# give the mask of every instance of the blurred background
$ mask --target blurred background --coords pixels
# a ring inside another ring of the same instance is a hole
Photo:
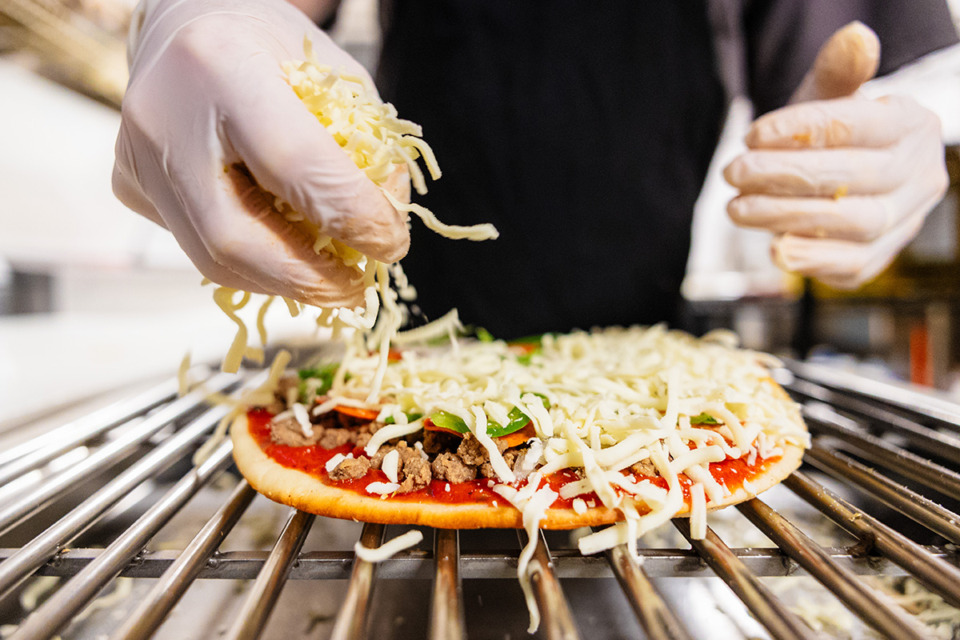
[[[133,0],[1,0],[0,5],[0,253],[0,432],[88,396],[173,372],[188,350],[195,360],[217,361],[233,337],[233,326],[212,303],[200,277],[168,233],[126,210],[113,196],[109,185],[126,71],[124,40]],[[734,100],[707,185],[698,202],[685,291],[689,329],[699,332],[718,327],[734,328],[748,347],[814,358],[875,375],[925,385],[960,398],[960,47],[934,54],[890,77],[874,81],[864,90],[877,96],[892,92],[908,94],[939,114],[943,122],[952,186],[916,240],[880,278],[858,291],[841,293],[782,274],[770,263],[767,234],[736,229],[727,219],[724,208],[732,194],[718,171],[741,150],[742,136],[752,117],[749,102]],[[368,68],[375,64],[379,44],[376,0],[344,0],[332,35]],[[302,331],[278,312],[268,319],[274,336],[283,339]],[[951,0],[955,18],[960,14],[960,0]]]

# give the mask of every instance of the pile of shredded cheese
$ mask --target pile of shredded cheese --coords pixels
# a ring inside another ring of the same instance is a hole
[[[306,60],[283,63],[283,70],[290,85],[305,106],[327,130],[354,162],[382,191],[390,203],[399,211],[417,215],[429,229],[451,239],[487,240],[498,237],[497,230],[490,223],[467,226],[446,225],[424,206],[400,202],[382,186],[401,167],[406,167],[417,193],[427,193],[426,179],[416,160],[422,159],[432,179],[439,179],[441,172],[431,149],[422,138],[420,125],[399,118],[394,106],[381,100],[374,89],[362,78],[347,74],[320,63],[316,58],[309,40],[304,41]],[[355,330],[353,350],[378,350],[381,370],[385,367],[390,344],[407,318],[403,300],[409,301],[415,294],[398,263],[388,265],[377,261],[328,236],[282,200],[276,199],[277,209],[287,220],[310,233],[317,253],[324,251],[339,257],[346,265],[355,268],[365,287],[363,308],[317,308],[316,325],[331,328],[335,339],[347,328]],[[251,301],[251,294],[226,287],[216,287],[213,300],[238,327],[235,338],[222,364],[223,371],[237,372],[244,356],[262,364],[263,350],[248,346],[249,331],[237,312]],[[259,306],[257,326],[261,344],[266,342],[264,317],[274,298],[267,296]],[[297,317],[304,305],[285,299],[290,314]],[[454,316],[445,325],[448,331],[459,325]],[[397,289],[389,286],[392,274]]]
[[[580,551],[588,555],[626,543],[636,557],[636,538],[676,516],[685,506],[680,473],[692,480],[690,517],[693,536],[701,539],[706,533],[707,501],[719,502],[729,495],[727,488],[712,478],[708,464],[731,458],[753,461],[782,455],[784,443],[806,446],[809,439],[795,406],[776,392],[765,365],[778,364],[771,356],[736,348],[733,334],[718,332],[700,339],[656,325],[650,328],[616,328],[543,337],[541,349],[526,357],[504,342],[463,342],[450,349],[410,349],[382,372],[377,357],[355,352],[345,358],[326,401],[313,410],[319,414],[337,405],[378,408],[378,420],[391,423],[377,431],[364,450],[371,457],[386,441],[422,430],[423,418],[410,422],[408,415],[444,412],[459,417],[488,452],[497,480],[492,489],[520,510],[531,541],[521,554],[519,572],[535,629],[538,617],[526,577],[538,526],[553,501],[595,493],[602,505],[623,512],[625,522],[579,539]],[[486,431],[489,420],[504,425],[514,406],[530,417],[537,433],[521,462],[511,469]],[[567,468],[582,469],[582,479],[559,488],[559,495],[540,479]],[[668,488],[646,480],[637,481],[628,468],[641,461],[651,461]],[[715,424],[697,424],[696,419],[706,413]],[[579,499],[577,510],[601,505]],[[650,512],[640,516],[636,505],[645,505]]]

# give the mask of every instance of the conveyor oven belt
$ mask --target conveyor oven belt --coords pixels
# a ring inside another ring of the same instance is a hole
[[[509,551],[460,544],[474,533],[443,530],[426,531],[427,543],[376,565],[355,558],[352,551],[304,545],[316,517],[292,509],[272,538],[270,549],[222,550],[221,544],[257,496],[242,479],[208,510],[181,548],[145,551],[156,533],[231,467],[231,444],[225,441],[199,467],[190,466],[189,459],[227,410],[203,405],[204,392],[256,386],[263,373],[244,376],[213,375],[200,390],[178,398],[173,380],[0,452],[0,489],[18,487],[0,495],[0,603],[14,600],[36,576],[59,576],[55,590],[32,611],[21,611],[4,633],[17,640],[49,638],[60,634],[118,576],[146,579],[149,584],[133,607],[116,613],[115,625],[101,636],[122,639],[152,637],[196,583],[221,579],[245,582],[241,606],[217,635],[230,639],[270,637],[268,622],[282,591],[293,581],[338,581],[343,589],[327,634],[336,639],[368,637],[376,612],[371,595],[388,583],[422,584],[429,603],[420,614],[428,638],[525,637],[525,628],[478,629],[465,624],[477,599],[464,599],[465,586],[501,584],[516,577],[517,548],[527,540],[521,531]],[[585,579],[619,584],[618,604],[633,625],[651,639],[718,637],[689,627],[690,611],[662,596],[669,577],[719,577],[770,638],[821,637],[769,585],[769,576],[807,575],[817,581],[865,625],[884,638],[930,638],[921,621],[864,580],[864,576],[909,576],[953,606],[960,606],[960,581],[955,545],[960,544],[960,518],[954,512],[960,492],[960,406],[926,394],[806,363],[788,362],[776,377],[801,404],[814,438],[803,468],[791,475],[780,489],[847,532],[855,543],[837,546],[817,544],[789,517],[769,506],[766,495],[735,508],[776,546],[748,547],[729,545],[710,528],[704,540],[689,540],[689,524],[681,518],[672,524],[690,544],[685,548],[641,548],[639,564],[621,547],[598,557],[583,557],[561,536],[541,533],[529,573],[543,619],[537,635],[544,638],[624,637],[627,631],[598,627],[575,613]],[[84,534],[109,513],[114,517],[127,501],[133,503],[125,525],[108,538],[91,543]],[[172,471],[176,476],[147,507],[129,499],[142,484]],[[70,490],[113,469],[67,509],[47,514]],[[365,546],[377,547],[386,536],[383,525],[363,524],[359,536]],[[43,528],[12,546],[3,542],[44,520]],[[527,620],[522,599],[514,600],[516,610],[502,619]],[[53,463],[72,455],[72,463],[53,469]]]

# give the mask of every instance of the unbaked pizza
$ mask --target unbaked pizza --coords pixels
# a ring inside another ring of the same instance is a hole
[[[590,553],[631,540],[674,517],[690,515],[693,534],[705,532],[707,511],[749,499],[781,481],[799,465],[808,437],[797,407],[770,377],[771,356],[736,348],[726,332],[699,338],[657,326],[608,329],[546,336],[524,343],[483,340],[455,341],[443,347],[404,348],[384,361],[375,354],[348,353],[342,360],[288,374],[276,385],[272,404],[250,408],[231,427],[237,465],[253,487],[270,498],[316,514],[371,522],[426,525],[444,528],[514,527],[563,529],[623,522],[580,540],[581,551]]]

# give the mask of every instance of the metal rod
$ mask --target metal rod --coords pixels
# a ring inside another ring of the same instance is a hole
[[[61,588],[29,616],[18,628],[10,640],[41,640],[49,638],[67,626],[73,616],[80,612],[110,580],[114,578],[149,541],[206,483],[225,469],[231,460],[232,444],[227,440],[216,450],[210,458],[175,484],[167,493],[109,545],[102,555]]]
[[[746,568],[712,529],[708,528],[705,538],[701,540],[692,539],[689,520],[682,518],[675,518],[673,522],[675,526],[710,567],[738,596],[773,637],[782,640],[814,640],[819,636],[766,588],[756,575],[749,572]]]
[[[865,622],[888,638],[920,640],[929,636],[926,631],[919,623],[889,601],[883,598],[833,561],[825,551],[774,510],[758,499],[753,499],[737,505],[738,509],[767,536],[836,596]]]
[[[929,589],[941,595],[945,601],[955,607],[960,606],[960,568],[936,558],[922,547],[898,532],[876,520],[863,511],[845,502],[829,490],[800,472],[795,472],[783,482],[791,490],[831,519],[861,542],[889,558],[905,569]]]
[[[364,633],[369,603],[378,568],[378,564],[355,557],[346,596],[337,615],[330,640],[358,640],[365,637]],[[378,548],[382,543],[385,527],[379,524],[365,523],[360,538],[360,545],[369,548]]]
[[[24,472],[11,473],[5,466],[41,449],[54,452],[48,460],[85,441],[143,414],[176,396],[178,387],[176,379],[171,379],[131,398],[116,402],[37,436],[0,453],[0,486]]]
[[[960,406],[948,399],[934,395],[928,390],[923,391],[877,380],[867,378],[825,366],[795,361],[787,359],[785,363],[791,372],[797,376],[828,387],[868,397],[878,401],[904,409],[911,413],[935,420],[956,431],[960,430]]]
[[[242,479],[226,503],[215,513],[161,577],[133,614],[129,616],[123,626],[112,636],[112,640],[133,640],[147,638],[153,634],[200,573],[216,549],[237,523],[257,493]]]
[[[86,458],[45,480],[39,485],[16,500],[0,508],[0,535],[4,534],[43,508],[83,480],[107,469],[133,455],[143,443],[173,422],[201,406],[206,396],[213,390],[221,390],[236,383],[236,376],[221,374],[212,379],[209,390],[193,392],[173,402],[145,420],[134,429],[128,430],[116,439],[107,443]]]
[[[693,640],[689,634],[657,592],[645,571],[630,554],[625,545],[619,545],[606,552],[606,556],[646,636],[650,640]]]
[[[960,439],[953,435],[941,432],[919,424],[881,406],[839,393],[804,380],[796,380],[786,386],[790,392],[816,401],[828,403],[834,407],[867,419],[871,425],[886,431],[904,436],[915,446],[942,459],[948,460],[956,464],[960,464]],[[858,427],[855,422],[843,419],[839,414],[834,414],[844,425],[828,425],[844,429],[844,435],[862,434],[881,442],[883,442]],[[813,414],[819,419],[820,411]]]
[[[436,563],[436,573],[433,586],[429,638],[433,640],[457,640],[466,638],[462,593],[459,571],[459,535],[457,530],[441,529],[435,531],[434,548],[434,556]]]
[[[277,542],[252,587],[233,625],[225,637],[230,640],[254,640],[259,637],[267,622],[293,565],[316,516],[295,509],[286,523]]]
[[[947,496],[960,496],[960,474],[891,444],[864,431],[851,420],[822,408],[818,410],[804,410],[804,416],[817,432],[826,434],[841,441],[847,445],[855,448],[854,452],[901,475],[912,479]]]
[[[136,486],[178,460],[230,410],[225,406],[220,406],[206,412],[103,487],[0,564],[0,599],[8,593],[88,527],[100,516],[129,493]]]
[[[713,572],[694,551],[683,549],[638,549],[644,571],[650,578],[671,577],[712,577]],[[301,553],[288,579],[293,580],[348,580],[355,555],[348,551],[312,551]],[[255,579],[269,555],[266,551],[232,551],[219,553],[200,569],[198,579]],[[515,579],[517,558],[515,551],[463,552],[460,557],[461,579]],[[777,548],[735,548],[730,551],[754,574],[765,577],[780,577],[807,574]],[[577,550],[558,549],[551,552],[555,575],[559,578],[614,578],[615,574],[604,556],[581,556]],[[435,574],[435,564],[431,553],[408,549],[379,564],[377,579],[432,580]],[[858,551],[843,546],[824,549],[834,561],[852,573],[865,576],[904,576],[908,573],[884,557],[865,557]],[[62,551],[37,569],[37,575],[71,577],[102,554],[103,549],[71,548]],[[124,568],[120,576],[136,578],[160,578],[179,558],[182,552],[174,550],[145,552]],[[955,562],[956,554],[944,546],[925,546],[925,550],[934,557],[950,562]],[[0,549],[0,562],[13,556],[20,549]]]
[[[818,468],[839,479],[849,481],[862,490],[879,499],[889,506],[940,535],[954,544],[960,544],[960,517],[921,495],[895,482],[841,453],[815,445],[806,452],[805,459]]]
[[[553,571],[551,557],[542,531],[538,531],[537,544],[527,569],[527,575],[533,588],[534,597],[541,616],[541,629],[546,640],[579,640],[579,635],[559,581]]]

